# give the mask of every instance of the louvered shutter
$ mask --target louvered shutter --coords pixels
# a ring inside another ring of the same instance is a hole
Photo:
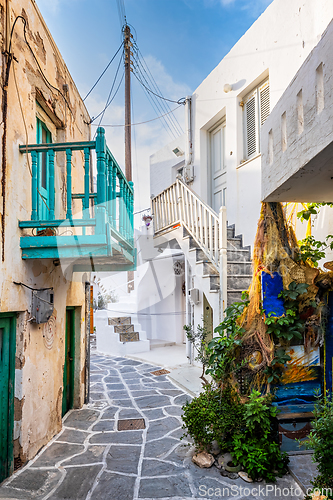
[[[270,92],[269,83],[268,81],[259,87],[259,91],[260,113],[260,125],[262,126],[263,124],[266,120],[270,112]]]
[[[252,95],[245,104],[246,120],[246,138],[247,158],[249,158],[257,152],[257,111],[256,94]]]

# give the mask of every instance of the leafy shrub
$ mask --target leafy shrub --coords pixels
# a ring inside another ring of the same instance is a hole
[[[318,400],[314,410],[314,419],[312,423],[313,428],[305,444],[308,448],[312,448],[314,450],[313,459],[317,464],[319,474],[312,483],[315,488],[323,489],[330,488],[333,493],[333,462],[332,458],[333,442],[333,403],[332,398],[326,397]],[[333,495],[328,495],[328,499],[333,499]]]
[[[250,396],[249,400],[244,406],[244,428],[241,432],[234,435],[233,442],[233,455],[235,460],[242,465],[250,477],[254,480],[261,478],[271,481],[275,481],[276,476],[281,476],[287,471],[288,458],[286,453],[281,453],[278,443],[274,441],[274,437],[272,429],[273,420],[276,416],[278,410],[274,407],[270,406],[271,401],[271,397],[262,397],[258,391],[253,391]]]
[[[233,388],[229,386],[223,389],[215,389],[210,385],[205,387],[204,391],[197,397],[183,406],[184,413],[182,418],[184,423],[183,428],[186,432],[183,436],[190,435],[194,441],[195,446],[201,451],[209,451],[212,442],[216,440],[222,449],[226,449],[232,442],[233,435],[241,430],[243,423],[244,408],[240,401],[239,395]]]

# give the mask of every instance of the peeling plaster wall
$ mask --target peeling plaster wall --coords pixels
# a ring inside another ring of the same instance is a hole
[[[17,312],[15,384],[14,453],[23,460],[32,458],[62,427],[61,415],[65,345],[66,307],[75,305],[75,382],[74,407],[82,406],[84,399],[85,336],[85,304],[84,283],[86,276],[74,282],[62,273],[62,268],[51,260],[22,261],[19,240],[23,233],[18,227],[18,220],[29,220],[31,212],[31,177],[26,155],[19,152],[19,145],[36,143],[36,116],[45,122],[52,135],[52,142],[82,141],[90,139],[89,115],[64,62],[33,0],[10,0],[10,26],[19,14],[27,20],[27,38],[48,81],[64,93],[63,85],[69,85],[66,97],[70,106],[70,111],[59,93],[49,88],[40,74],[23,36],[23,24],[20,19],[16,24],[12,41],[12,51],[19,62],[13,61],[9,78],[8,93],[5,241],[5,261],[0,263],[0,312]],[[24,283],[34,288],[54,287],[54,312],[48,323],[39,325],[29,322],[31,307],[31,291],[24,287],[15,285],[13,281]],[[65,180],[65,154],[56,156],[55,173],[56,199],[55,206],[56,218],[64,218],[66,193]],[[72,166],[72,192],[83,192],[84,172],[81,152],[74,152]],[[5,51],[5,0],[0,0],[0,37],[1,51]],[[3,84],[6,61],[3,55],[0,60],[1,80]],[[73,213],[81,211],[81,202],[75,201],[73,205]],[[22,117],[14,77],[14,70],[23,112]],[[1,123],[0,130],[2,136],[3,127]],[[31,230],[24,230],[25,235]]]

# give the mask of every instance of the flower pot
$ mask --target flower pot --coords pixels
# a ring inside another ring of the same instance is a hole
[[[241,465],[233,465],[233,462],[228,462],[228,463],[224,465],[225,470],[229,472],[236,473],[238,473],[241,469]]]

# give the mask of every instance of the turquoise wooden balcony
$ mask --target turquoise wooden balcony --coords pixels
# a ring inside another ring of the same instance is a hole
[[[104,129],[100,127],[97,132],[96,141],[68,143],[37,144],[19,147],[21,154],[31,154],[31,219],[18,221],[23,234],[20,238],[23,259],[60,259],[61,262],[72,263],[74,271],[118,271],[135,269],[135,254],[133,234],[133,183],[128,181],[106,144]],[[91,192],[90,187],[92,183],[90,163],[92,150],[96,150],[97,180],[97,192]],[[64,187],[57,192],[55,186],[65,176]],[[73,191],[74,184],[81,184],[84,188],[82,193]],[[47,166],[47,176],[41,173],[42,162]],[[81,159],[83,165],[73,164],[73,155],[77,159]],[[62,211],[64,218],[55,217]],[[61,168],[61,172],[56,172],[57,168]]]

